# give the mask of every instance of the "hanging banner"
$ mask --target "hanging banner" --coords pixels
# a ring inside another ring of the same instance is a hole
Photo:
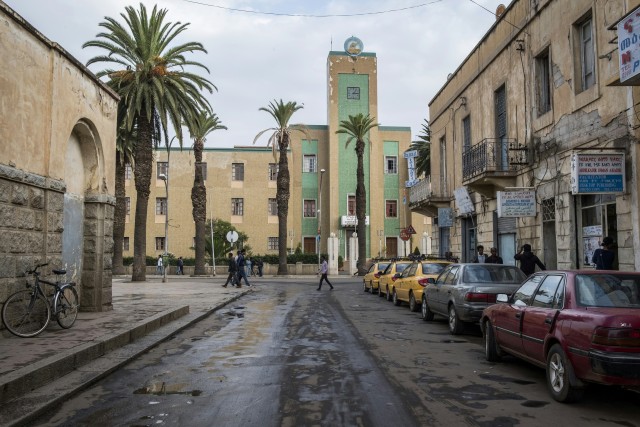
[[[466,187],[460,187],[454,190],[454,195],[459,214],[465,214],[474,213],[475,209],[474,205],[469,195],[468,191]]]

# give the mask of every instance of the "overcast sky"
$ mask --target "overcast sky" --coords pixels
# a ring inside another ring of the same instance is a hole
[[[386,126],[410,126],[415,140],[428,113],[428,104],[447,79],[495,21],[494,12],[500,3],[509,4],[507,0],[178,0],[142,1],[150,11],[154,4],[169,10],[167,20],[191,23],[181,40],[202,42],[209,54],[194,54],[194,59],[206,65],[210,71],[209,79],[219,90],[208,96],[216,114],[229,129],[213,132],[207,139],[207,147],[231,147],[237,145],[251,145],[256,134],[275,125],[271,116],[257,109],[276,99],[304,103],[304,108],[293,115],[291,123],[322,125],[327,123],[326,90],[326,63],[329,50],[342,51],[345,40],[353,35],[362,40],[365,52],[374,52],[378,60],[378,80],[379,124]],[[93,39],[101,29],[98,25],[107,16],[123,21],[120,15],[128,5],[138,6],[139,2],[119,0],[3,0],[13,9],[47,37],[59,44],[83,63],[102,52],[95,49],[82,49],[82,44]],[[304,15],[362,15],[324,17],[280,16],[275,14]],[[107,67],[103,64],[95,64],[90,67],[94,72]],[[225,8],[249,10],[259,13],[249,13]],[[266,145],[266,134],[257,144]],[[191,146],[191,141],[185,141],[185,147]]]

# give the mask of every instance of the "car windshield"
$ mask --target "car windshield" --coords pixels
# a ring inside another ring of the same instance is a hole
[[[396,266],[396,273],[400,273],[404,271],[410,264],[411,263],[397,263]]]
[[[422,273],[425,274],[438,274],[449,264],[441,263],[443,264],[435,263],[423,263],[422,266]]]
[[[382,271],[386,270],[386,269],[389,265],[389,263],[379,263],[378,266],[378,271]]]
[[[508,266],[493,264],[478,264],[476,265],[467,265],[464,271],[463,281],[467,283],[520,283],[526,278],[520,269],[514,266]]]
[[[577,275],[575,281],[576,290],[578,303],[583,306],[604,307],[611,307],[640,308],[640,276],[620,274],[590,274],[588,275]]]

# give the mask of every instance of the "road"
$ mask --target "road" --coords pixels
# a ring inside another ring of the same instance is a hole
[[[49,426],[151,425],[197,426],[533,426],[578,423],[582,426],[640,426],[637,415],[640,396],[634,392],[608,387],[590,387],[583,401],[570,405],[553,402],[546,389],[544,371],[511,357],[498,364],[485,362],[479,328],[472,326],[461,336],[450,336],[444,319],[425,323],[405,306],[396,307],[382,298],[363,292],[359,279],[334,279],[335,290],[315,291],[315,280],[259,281],[253,292],[162,344],[61,406],[59,410],[44,417],[34,425]]]

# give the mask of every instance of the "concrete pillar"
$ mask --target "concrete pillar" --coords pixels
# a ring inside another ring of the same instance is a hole
[[[354,275],[357,271],[358,247],[358,242],[357,233],[353,233],[352,237],[350,237],[349,248],[349,266],[348,271],[350,275]]]
[[[338,263],[339,251],[339,239],[335,235],[335,233],[331,233],[329,238],[327,239],[328,259],[328,275],[335,275],[339,274],[339,267]]]

